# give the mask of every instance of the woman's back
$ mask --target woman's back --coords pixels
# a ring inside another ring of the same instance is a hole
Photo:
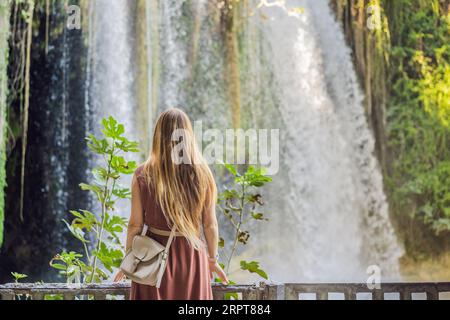
[[[140,196],[142,208],[144,212],[144,222],[149,226],[168,231],[170,231],[171,225],[169,225],[155,197],[154,191],[147,181],[147,177],[144,175],[143,170],[144,166],[142,165],[136,170],[135,175],[139,188],[140,192]]]
[[[163,276],[160,288],[138,284],[133,282],[131,290],[131,299],[136,300],[205,300],[212,299],[212,291],[210,283],[210,274],[207,253],[205,248],[198,250],[191,246],[185,237],[177,236],[172,243],[168,257],[166,270]],[[154,196],[154,192],[150,188],[143,173],[143,165],[136,170],[133,187],[138,188],[139,198],[134,197],[133,201],[140,201],[144,215],[143,219],[144,223],[150,227],[161,230],[170,231],[171,227],[167,223],[160,206]],[[166,244],[168,237],[148,231],[147,235],[164,245]],[[130,217],[133,219],[139,219],[139,217]]]
[[[218,227],[215,213],[216,187],[212,173],[198,148],[190,121],[187,115],[180,109],[169,109],[160,115],[155,126],[151,152],[146,163],[137,169],[132,181],[131,212],[127,235],[127,251],[131,248],[134,238],[142,232],[144,225],[148,226],[148,235],[166,246],[172,228],[178,233],[170,246],[169,253],[161,259],[167,258],[167,266],[163,275],[159,289],[155,287],[132,282],[131,299],[212,299],[210,280],[214,271],[226,284],[227,278],[218,261]],[[205,241],[200,236],[203,228]],[[116,281],[124,275],[118,274]]]

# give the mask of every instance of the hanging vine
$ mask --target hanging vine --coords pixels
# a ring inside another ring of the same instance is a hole
[[[7,111],[7,69],[9,50],[7,43],[8,42],[10,27],[9,28],[10,6],[10,2],[2,2],[0,5],[0,248],[3,241],[4,204],[4,189],[6,185],[6,173],[5,169],[6,155],[6,145]]]
[[[20,220],[23,221],[24,219],[23,213],[24,193],[25,171],[26,152],[27,148],[28,126],[29,110],[30,88],[30,70],[31,58],[32,31],[32,25],[34,9],[34,0],[30,0],[27,2],[28,10],[26,14],[27,27],[26,50],[24,84],[24,103],[22,119],[22,143],[21,166],[21,175],[20,179],[21,183],[20,198]]]
[[[235,1],[227,0],[222,0],[218,4],[222,11],[222,18],[221,16],[226,52],[226,69],[228,76],[228,92],[231,109],[233,128],[240,128],[241,112],[241,97],[239,47],[238,39],[239,33],[239,23],[240,3]]]

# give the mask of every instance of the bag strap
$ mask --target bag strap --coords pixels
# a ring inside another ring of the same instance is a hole
[[[144,222],[143,228],[141,234],[141,236],[146,236],[147,232],[149,228],[149,226]]]
[[[170,235],[165,248],[162,254],[162,259],[160,268],[158,272],[157,277],[156,288],[159,288],[161,283],[162,277],[164,273],[166,268],[168,255],[171,244],[175,235],[175,227],[172,227]]]

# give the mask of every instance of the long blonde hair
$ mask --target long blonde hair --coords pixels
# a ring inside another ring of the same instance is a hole
[[[202,213],[213,205],[216,201],[217,193],[215,182],[212,173],[198,148],[194,135],[191,122],[186,114],[181,109],[173,108],[162,113],[158,119],[154,131],[152,149],[148,159],[144,165],[143,172],[151,189],[167,220],[172,222],[178,232],[182,233],[191,245],[197,249],[203,246],[201,239],[201,231]],[[183,163],[177,164],[173,157],[179,147],[182,142]],[[174,139],[173,133],[181,130],[183,134],[181,138]]]

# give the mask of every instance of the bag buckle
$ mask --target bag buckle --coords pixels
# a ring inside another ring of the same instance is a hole
[[[148,225],[144,224],[141,234],[141,236],[146,236],[148,229],[149,228]]]
[[[162,260],[167,260],[168,254],[167,252],[163,251],[162,256]]]

